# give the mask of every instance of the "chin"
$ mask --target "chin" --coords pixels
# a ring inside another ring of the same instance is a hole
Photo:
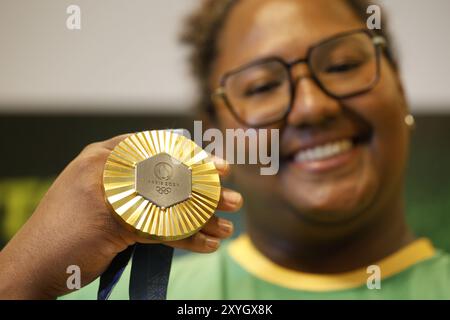
[[[380,182],[369,146],[365,144],[354,146],[349,150],[329,159],[304,163],[292,161],[286,162],[283,170],[279,176],[282,193],[281,195],[293,210],[294,214],[311,221],[329,223],[340,223],[351,220],[363,215],[376,200]]]
[[[312,201],[308,202],[308,199],[301,203],[289,201],[294,214],[303,219],[311,222],[332,224],[349,222],[349,221],[357,219],[364,214],[366,206],[364,206],[362,201],[357,203],[344,203],[340,202],[328,203],[323,204]]]
[[[299,181],[291,181],[283,194],[284,199],[288,203],[295,215],[312,222],[321,223],[342,223],[357,219],[365,214],[376,200],[379,183],[375,176],[369,172],[352,175],[336,180],[321,183],[317,181],[309,181],[302,183]]]

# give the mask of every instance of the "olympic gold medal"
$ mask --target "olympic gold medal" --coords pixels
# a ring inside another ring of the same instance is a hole
[[[153,240],[168,241],[183,239],[195,233],[209,220],[216,210],[220,196],[220,181],[218,173],[209,155],[200,147],[188,138],[168,130],[155,130],[133,134],[117,145],[108,157],[103,174],[103,183],[106,201],[112,208],[115,215],[128,227],[140,235]]]

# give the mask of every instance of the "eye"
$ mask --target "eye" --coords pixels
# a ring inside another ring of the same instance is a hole
[[[269,93],[277,88],[281,85],[281,81],[276,80],[268,82],[267,82],[252,86],[244,91],[244,96],[249,97],[260,94],[264,94]]]
[[[355,69],[356,69],[362,65],[362,63],[357,61],[352,61],[354,62],[350,62],[338,63],[328,66],[325,70],[326,73],[342,73],[351,71]]]

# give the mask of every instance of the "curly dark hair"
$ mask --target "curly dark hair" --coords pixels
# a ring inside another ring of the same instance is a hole
[[[218,36],[225,21],[232,8],[239,0],[203,0],[200,5],[192,14],[187,17],[181,37],[182,42],[190,47],[190,58],[191,70],[198,83],[200,92],[199,100],[197,103],[201,110],[206,111],[212,115],[214,114],[214,110],[211,99],[211,89],[209,83],[211,68],[217,53],[217,42]],[[383,37],[387,40],[387,45],[384,52],[388,60],[396,70],[398,66],[396,60],[393,54],[391,42],[391,37],[386,26],[386,20],[383,14],[382,21],[383,29],[373,31]],[[363,22],[368,18],[367,9],[374,2],[367,0],[345,0]]]

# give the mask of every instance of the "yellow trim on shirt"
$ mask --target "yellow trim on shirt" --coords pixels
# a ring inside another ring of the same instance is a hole
[[[365,268],[345,273],[324,275],[325,274],[315,274],[300,272],[285,268],[276,264],[263,255],[256,249],[247,235],[242,235],[231,243],[228,248],[229,253],[232,258],[248,272],[265,281],[284,287],[296,290],[315,291],[319,292],[349,289],[359,287],[366,284],[370,275]],[[430,258],[435,255],[435,250],[431,242],[428,239],[422,238],[415,241],[391,255],[374,264],[379,266],[381,271],[381,279],[394,275],[406,269],[419,262]]]

